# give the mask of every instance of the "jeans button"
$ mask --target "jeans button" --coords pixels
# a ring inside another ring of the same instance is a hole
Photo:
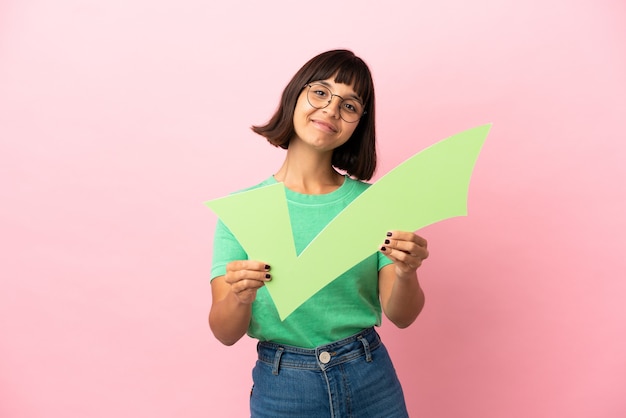
[[[331,359],[331,354],[326,351],[324,351],[319,354],[319,361],[323,364],[327,364]]]

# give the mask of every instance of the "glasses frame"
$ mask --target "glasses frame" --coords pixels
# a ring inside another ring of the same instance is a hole
[[[323,109],[328,107],[332,102],[332,98],[337,97],[341,99],[339,106],[339,114],[341,119],[348,123],[357,123],[367,112],[365,109],[365,104],[361,100],[355,99],[350,99],[358,102],[364,107],[363,113],[359,116],[357,120],[353,121],[348,121],[343,117],[343,113],[341,111],[341,106],[346,99],[339,95],[333,93],[331,89],[327,86],[323,84],[314,82],[312,83],[306,83],[303,88],[309,87],[306,93],[307,102],[314,108],[317,109]],[[309,99],[310,91],[313,85],[318,85],[327,89],[330,93],[330,98],[325,106],[319,107],[313,105]]]

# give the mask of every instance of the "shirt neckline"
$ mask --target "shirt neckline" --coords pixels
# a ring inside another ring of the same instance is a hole
[[[328,193],[320,194],[307,194],[296,192],[284,186],[283,184],[287,199],[289,201],[301,203],[314,203],[318,204],[323,203],[330,203],[339,200],[348,193],[354,185],[354,181],[349,176],[344,174],[344,181],[338,188]],[[272,175],[268,180],[269,184],[281,183]]]

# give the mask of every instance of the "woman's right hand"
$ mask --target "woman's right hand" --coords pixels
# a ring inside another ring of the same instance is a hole
[[[270,266],[262,262],[251,260],[239,260],[228,263],[226,267],[225,282],[229,284],[232,292],[237,298],[241,304],[252,304],[256,297],[257,290],[271,280]]]

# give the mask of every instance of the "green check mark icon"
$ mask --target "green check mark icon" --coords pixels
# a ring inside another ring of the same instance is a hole
[[[272,281],[265,283],[282,321],[304,302],[343,273],[377,251],[388,230],[414,231],[439,221],[467,214],[467,199],[470,180],[476,160],[491,126],[487,124],[464,131],[432,145],[397,166],[374,183],[332,220],[298,256],[294,245],[284,186],[280,183],[231,195],[206,202],[237,238],[250,259],[265,261],[272,266]],[[346,237],[350,237],[350,243],[346,246]]]

